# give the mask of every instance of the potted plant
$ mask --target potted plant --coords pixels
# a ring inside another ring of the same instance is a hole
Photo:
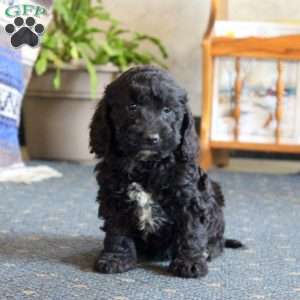
[[[88,127],[95,107],[101,96],[106,85],[120,72],[134,65],[155,63],[163,66],[163,62],[158,58],[154,51],[163,59],[167,57],[166,51],[159,39],[155,37],[123,29],[119,23],[104,9],[100,0],[96,2],[91,0],[55,0],[53,8],[53,20],[43,38],[41,44],[41,50],[35,65],[35,71],[28,88],[24,105],[24,120],[26,145],[31,158],[63,159],[74,160],[86,160],[91,158],[88,146]],[[153,51],[141,50],[141,46],[147,42],[157,49]]]

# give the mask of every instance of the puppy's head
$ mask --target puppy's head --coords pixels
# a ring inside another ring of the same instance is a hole
[[[107,87],[104,97],[101,101],[95,113],[90,128],[90,144],[92,152],[96,153],[97,157],[103,157],[113,151],[117,151],[121,154],[133,157],[142,160],[160,159],[168,156],[173,152],[182,160],[195,159],[197,154],[197,139],[192,116],[186,104],[187,100],[186,93],[174,80],[166,71],[150,66],[143,67],[135,67],[124,73]]]

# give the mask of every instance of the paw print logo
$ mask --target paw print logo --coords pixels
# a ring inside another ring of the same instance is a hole
[[[6,25],[5,30],[7,33],[11,35],[11,42],[12,46],[17,48],[18,47],[24,44],[26,44],[32,47],[34,47],[38,45],[39,41],[39,37],[43,34],[44,30],[44,26],[41,24],[36,24],[35,19],[32,17],[27,17],[25,23],[23,18],[21,17],[16,17],[14,20],[14,24],[10,24]]]

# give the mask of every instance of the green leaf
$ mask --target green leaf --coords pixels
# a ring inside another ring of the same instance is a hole
[[[80,50],[82,56],[85,62],[87,70],[89,74],[90,79],[90,83],[91,97],[94,98],[96,97],[97,79],[97,76],[96,69],[94,65],[87,54],[87,49],[84,44],[82,44]]]
[[[72,11],[68,10],[65,4],[65,1],[57,0],[54,3],[54,7],[55,11],[66,23],[67,24],[71,24],[72,22]]]
[[[91,97],[94,98],[96,97],[97,79],[97,75],[95,66],[92,63],[92,62],[87,59],[85,59],[87,69],[90,77],[90,81]]]
[[[92,48],[90,44],[85,42],[84,40],[83,42],[81,42],[77,44],[77,48],[80,53],[82,58],[86,58],[90,60],[92,60],[91,56],[92,58],[94,55],[93,49]]]
[[[115,56],[116,54],[116,49],[114,49],[106,42],[105,41],[102,45],[104,51],[110,56]]]
[[[41,55],[43,56],[40,56],[36,62],[35,67],[35,72],[38,74],[36,75],[40,75],[44,74],[47,69],[48,62],[46,57],[44,56],[46,55]]]
[[[110,20],[111,17],[109,13],[104,11],[101,9],[96,9],[92,11],[90,16],[91,18],[95,18],[102,21],[106,21]]]
[[[158,38],[148,35],[137,33],[136,34],[136,39],[140,41],[146,40],[151,42],[158,47],[164,59],[168,57],[168,54],[165,48],[162,44],[160,40]]]
[[[59,68],[61,68],[64,64],[63,60],[55,53],[51,50],[49,49],[45,49],[44,51],[44,55],[46,55],[48,59],[49,60],[50,60]]]
[[[61,70],[57,68],[55,74],[54,78],[53,79],[53,85],[55,89],[59,89],[61,85]]]
[[[73,42],[71,42],[71,46],[70,53],[71,55],[74,60],[78,60],[79,58],[79,54],[76,44]]]

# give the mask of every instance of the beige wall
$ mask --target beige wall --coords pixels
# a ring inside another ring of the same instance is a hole
[[[258,20],[262,21],[265,20],[269,21],[290,20],[296,20],[300,21],[300,0],[227,0],[229,5],[228,10],[229,19],[248,20]]]
[[[171,72],[177,79],[188,91],[190,98],[190,104],[195,115],[200,115],[201,79],[201,60],[200,45],[202,36],[206,26],[209,10],[209,0],[144,0],[103,0],[104,4],[107,9],[126,26],[130,29],[158,36],[162,40],[169,51],[169,58],[167,63]]]

